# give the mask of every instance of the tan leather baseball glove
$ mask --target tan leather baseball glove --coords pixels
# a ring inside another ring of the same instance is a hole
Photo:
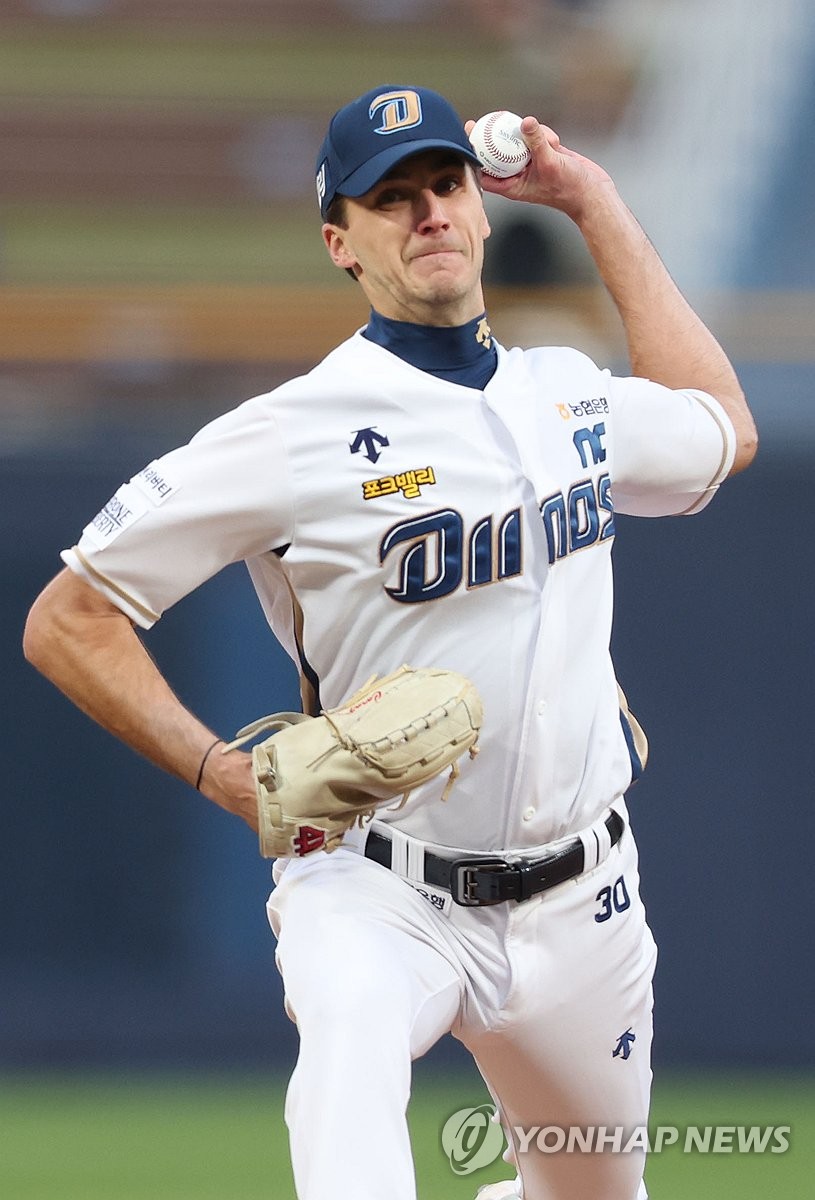
[[[413,789],[452,768],[440,798],[445,800],[459,772],[458,760],[467,750],[474,758],[482,721],[482,704],[476,688],[465,676],[444,669],[403,667],[382,679],[373,678],[340,706],[313,718],[299,713],[279,713],[264,717],[240,730],[222,752],[227,752],[270,729],[275,732],[252,749],[258,804],[258,829],[261,854],[265,857],[303,856],[319,850],[334,851],[350,828],[396,797],[404,802]]]

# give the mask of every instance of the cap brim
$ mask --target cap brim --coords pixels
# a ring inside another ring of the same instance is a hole
[[[364,194],[395,166],[405,159],[422,152],[437,149],[448,149],[477,166],[481,165],[474,151],[452,141],[433,139],[404,142],[385,148],[337,185],[335,194],[358,197]]]

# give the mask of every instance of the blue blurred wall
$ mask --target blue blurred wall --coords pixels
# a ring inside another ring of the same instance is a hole
[[[711,507],[697,518],[643,521],[620,518],[616,549],[618,605],[615,647],[620,678],[651,739],[652,764],[629,798],[643,857],[644,894],[661,949],[657,980],[657,1063],[815,1064],[812,1018],[811,889],[806,859],[813,833],[815,670],[810,524],[813,431],[802,416],[808,408],[811,368],[745,368],[742,376],[755,403],[765,443],[753,469],[729,483]],[[123,749],[73,708],[21,659],[20,636],[28,604],[59,566],[57,555],[121,480],[167,444],[121,435],[105,438],[105,454],[58,450],[5,457],[0,474],[0,678],[5,783],[0,828],[0,1067],[76,1064],[291,1064],[296,1038],[284,1015],[264,908],[270,878],[249,830]],[[236,566],[175,607],[148,637],[148,645],[185,701],[224,734],[258,713],[298,704],[295,673],[266,632],[243,568]]]

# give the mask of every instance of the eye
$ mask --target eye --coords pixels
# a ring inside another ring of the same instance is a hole
[[[437,194],[448,194],[453,192],[462,186],[462,177],[457,173],[444,176],[438,180],[435,186],[435,190]]]
[[[405,198],[405,194],[403,190],[395,187],[390,187],[382,190],[376,195],[375,206],[379,208],[388,207],[401,201]]]

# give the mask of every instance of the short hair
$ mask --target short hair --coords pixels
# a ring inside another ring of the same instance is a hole
[[[347,221],[345,205],[346,196],[337,193],[331,202],[326,212],[325,221],[330,224],[334,224],[342,228],[347,228]]]
[[[346,196],[337,193],[332,200],[327,209],[324,222],[335,225],[343,229],[347,228],[346,203]],[[357,276],[352,268],[345,268],[346,272],[353,280],[357,281]]]

